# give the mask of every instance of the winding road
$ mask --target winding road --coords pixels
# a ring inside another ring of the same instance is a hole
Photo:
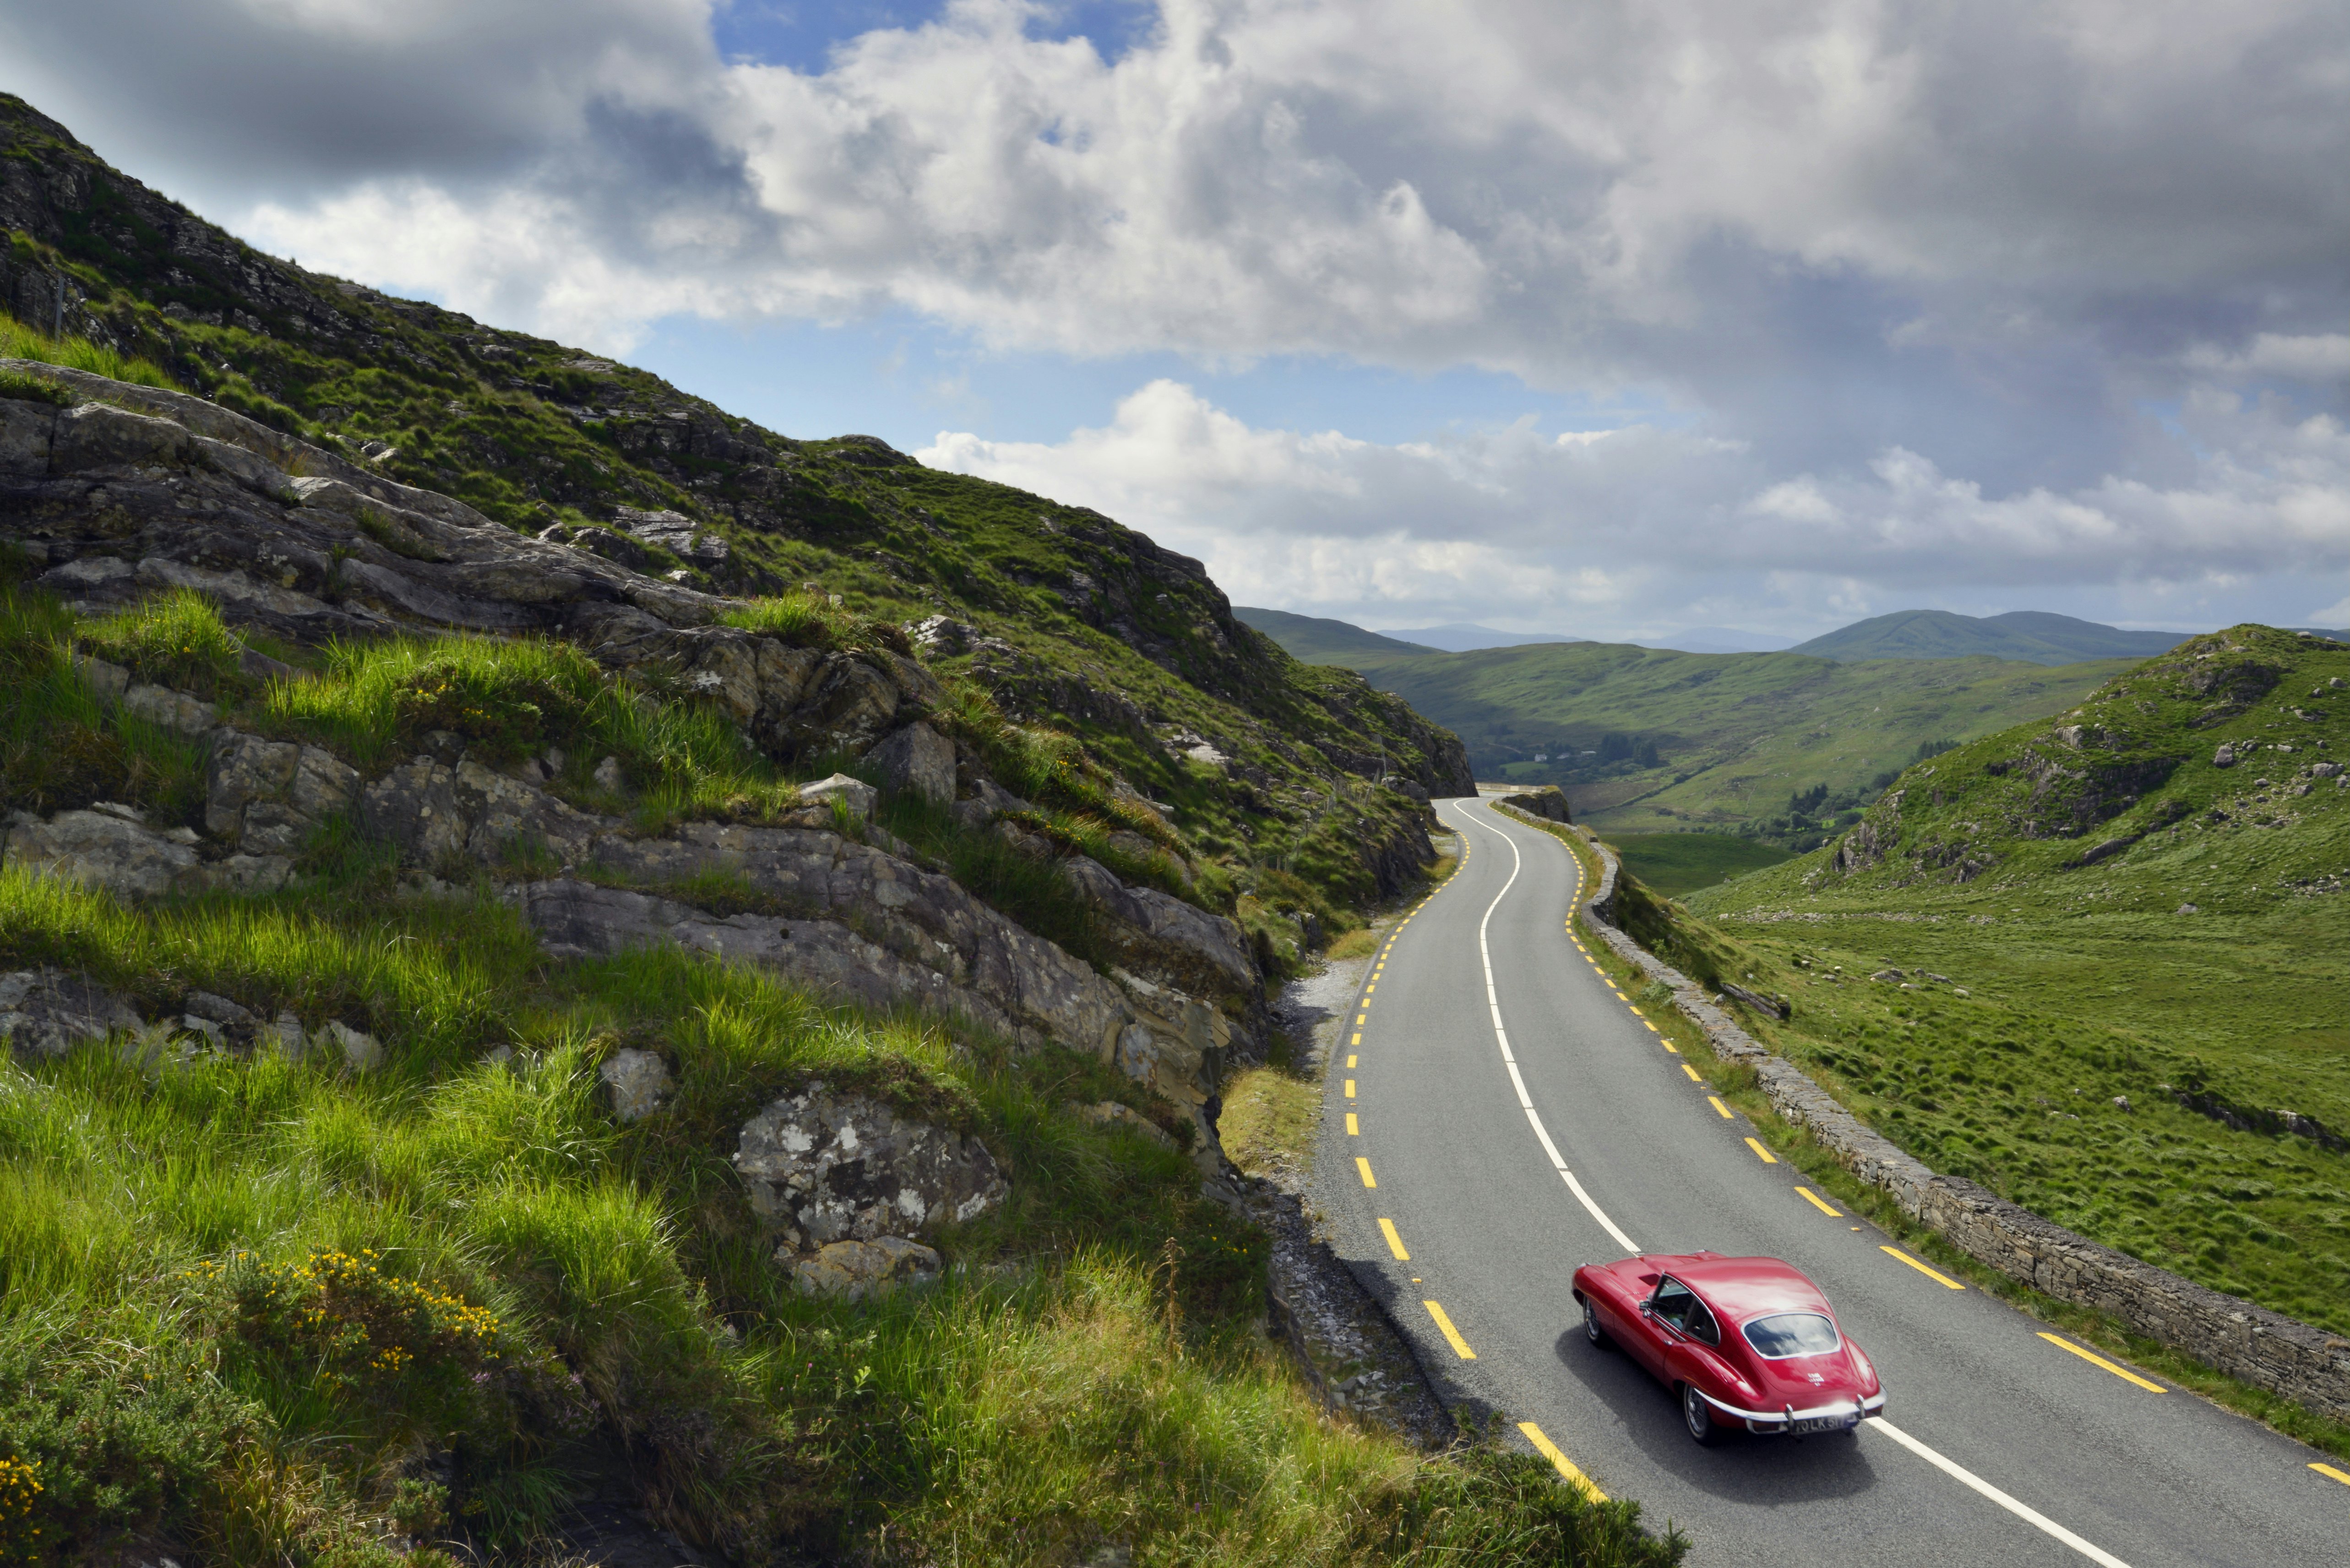
[[[1316,1186],[1340,1255],[1387,1306],[1456,1405],[1492,1415],[1574,1480],[1642,1503],[1648,1521],[1689,1532],[1694,1564],[2000,1564],[2003,1567],[2350,1564],[2350,1468],[2139,1370],[2091,1354],[1979,1290],[1960,1287],[1772,1158],[1753,1127],[1722,1106],[1596,967],[1568,923],[1583,881],[1577,860],[1555,839],[1466,797],[1437,806],[1467,847],[1460,869],[1385,940],[1332,1054]],[[1709,1450],[1690,1440],[1670,1395],[1621,1354],[1586,1342],[1569,1285],[1579,1262],[1701,1249],[1784,1257],[1817,1281],[1879,1369],[1889,1397],[1885,1417],[1849,1435],[1803,1439],[1744,1438]]]

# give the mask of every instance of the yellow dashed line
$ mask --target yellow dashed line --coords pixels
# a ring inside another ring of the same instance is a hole
[[[1953,1291],[1965,1289],[1962,1284],[1897,1248],[1889,1246],[1880,1246],[1880,1251],[1937,1281]]]
[[[2350,1485],[2350,1473],[2327,1464],[2313,1462],[2307,1467],[2312,1469],[2346,1485]]]
[[[1349,1078],[1345,1081],[1344,1092],[1346,1098],[1352,1099],[1356,1097],[1356,1083],[1354,1079]]]
[[[1823,1213],[1830,1217],[1843,1218],[1840,1211],[1833,1207],[1810,1189],[1798,1185],[1794,1190]]]
[[[1357,1032],[1353,1033],[1350,1039],[1350,1044],[1355,1045],[1359,1045],[1361,1038],[1361,1033]]]
[[[1576,1467],[1563,1453],[1533,1421],[1524,1421],[1518,1424],[1520,1430],[1541,1454],[1552,1462],[1564,1480],[1593,1502],[1607,1501],[1607,1494],[1599,1489]]]
[[[1367,1189],[1376,1189],[1377,1184],[1367,1159],[1357,1156],[1356,1160],[1362,1181]]]
[[[2163,1386],[2129,1371],[2116,1364],[2054,1334],[2043,1332],[2037,1337],[2071,1353],[2137,1386],[2158,1394],[2168,1392]]]
[[[1710,1103],[1724,1119],[1733,1119],[1733,1114],[1718,1096],[1708,1096]],[[1751,1137],[1748,1141],[1752,1145],[1755,1143]],[[1755,1145],[1759,1151],[1761,1146]],[[1692,1077],[1697,1075],[1692,1073]]]
[[[1748,1136],[1744,1140],[1748,1146],[1766,1164],[1778,1164],[1776,1158],[1757,1139]],[[1726,1116],[1730,1114],[1725,1110],[1723,1114]]]
[[[1476,1359],[1475,1354],[1454,1326],[1439,1303],[1432,1300],[1423,1300],[1423,1305],[1430,1313],[1445,1338],[1461,1359]]]
[[[1409,1255],[1401,1241],[1398,1231],[1391,1220],[1382,1217],[1377,1221],[1395,1260],[1409,1262]]]
[[[1351,1070],[1357,1067],[1357,1055],[1350,1054],[1347,1062],[1347,1067]]]
[[[1346,1114],[1346,1128],[1347,1135],[1351,1137],[1359,1135],[1357,1114],[1350,1112]]]

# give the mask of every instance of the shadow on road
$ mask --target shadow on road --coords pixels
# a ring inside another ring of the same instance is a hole
[[[1792,1438],[1739,1434],[1716,1449],[1702,1448],[1688,1436],[1674,1396],[1620,1350],[1590,1345],[1579,1324],[1557,1337],[1553,1351],[1559,1366],[1607,1408],[1618,1413],[1624,1436],[1660,1469],[1712,1495],[1748,1504],[1773,1506],[1856,1496],[1877,1486],[1875,1471],[1853,1433]]]

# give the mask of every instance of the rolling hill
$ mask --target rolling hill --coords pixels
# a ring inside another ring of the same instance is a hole
[[[1911,767],[1853,828],[1813,854],[1689,895],[1691,935],[1719,934],[1718,966],[1794,999],[1793,1021],[1760,1025],[1866,1119],[1936,1168],[1980,1180],[2038,1212],[2150,1262],[2341,1333],[2350,1326],[2350,647],[2276,628],[2239,625],[2121,671],[2052,716],[1989,734]]]
[[[1306,663],[1349,665],[1356,657],[1367,656],[1426,654],[1438,649],[1368,630],[1340,620],[1307,617],[1282,611],[1248,607],[1233,607],[1233,618],[1270,638],[1294,657]]]
[[[2131,631],[2049,612],[2017,611],[1989,618],[1973,618],[1941,610],[1904,610],[1860,621],[1795,646],[1791,651],[1845,661],[1898,659],[1928,659],[1985,656],[2052,666],[2117,658],[2147,658],[2166,651],[2189,635],[2184,632]]]
[[[1982,658],[1845,662],[1800,653],[1695,654],[1603,643],[1538,644],[1450,654],[1399,643],[1342,622],[1236,609],[1308,663],[1344,663],[1461,735],[1480,778],[1562,785],[1579,815],[1614,833],[1714,831],[1760,836],[1789,848],[1808,848],[1856,814],[1897,773],[1929,748],[2024,722],[2073,701],[2125,665],[2114,662],[2058,666]],[[1790,809],[1796,795],[1809,796],[1801,812]]]

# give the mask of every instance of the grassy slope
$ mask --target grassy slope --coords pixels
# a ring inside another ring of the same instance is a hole
[[[987,680],[1014,715],[1066,729],[1149,796],[1175,804],[1195,845],[1283,905],[1315,905],[1328,920],[1375,897],[1355,819],[1399,826],[1408,805],[1364,782],[1385,767],[1409,774],[1426,763],[1427,726],[1347,671],[1305,668],[1236,620],[1215,585],[1109,519],[984,481],[931,471],[859,441],[792,441],[679,392],[650,373],[306,271],[260,254],[110,169],[20,100],[0,94],[0,206],[16,214],[0,265],[46,276],[62,266],[86,297],[70,319],[96,346],[47,345],[12,323],[0,327],[0,349],[108,361],[141,355],[172,381],[276,426],[362,458],[400,480],[459,496],[516,529],[607,524],[617,506],[678,511],[730,540],[732,557],[709,570],[656,554],[655,566],[727,591],[780,593],[814,581],[864,618],[897,623],[944,612],[1010,643],[1043,671]],[[1207,736],[1243,764],[1230,775],[1187,762],[1165,742],[1186,732]],[[81,208],[52,206],[39,192],[88,187]]]
[[[1671,898],[1693,892],[1732,877],[1782,863],[1793,853],[1757,840],[1712,833],[1609,834],[1607,842],[1619,852],[1625,867],[1649,887]]]
[[[1992,735],[1909,771],[1870,824],[1891,846],[1875,865],[1840,873],[1829,849],[1693,896],[1695,919],[1659,908],[1652,938],[1695,971],[1752,981],[1794,1000],[1791,1023],[1746,1022],[1913,1153],[2123,1251],[2341,1333],[2350,1327],[2350,1155],[2284,1131],[2237,1131],[2174,1101],[2190,1090],[2251,1113],[2287,1109],[2350,1130],[2350,794],[2325,781],[2293,795],[2308,763],[2350,755],[2348,649],[2242,627],[2134,669],[2054,722],[2088,725],[2086,748],[2070,747],[2043,722]],[[2211,762],[2220,741],[2284,744],[2223,770]],[[2098,863],[2066,870],[2089,846],[2144,830],[2146,838]],[[1889,965],[1907,971],[1918,991],[1861,978]]]
[[[129,1064],[100,1049],[0,1077],[0,1562],[69,1560],[121,1537],[167,1540],[202,1563],[296,1562],[344,1568],[441,1561],[424,1542],[457,1537],[523,1555],[578,1490],[641,1500],[691,1541],[751,1559],[778,1543],[874,1551],[877,1561],[1070,1561],[1107,1540],[1132,1542],[1141,1562],[1561,1561],[1664,1564],[1679,1549],[1638,1536],[1632,1508],[1591,1509],[1538,1462],[1480,1448],[1432,1463],[1375,1433],[1327,1421],[1258,1331],[1263,1238],[1199,1196],[1196,1169],[1178,1153],[1063,1115],[1066,1102],[1118,1099],[1168,1120],[1133,1084],[1091,1055],[1005,1049],[920,1020],[824,1007],[755,973],[672,953],[555,965],[486,884],[453,899],[405,895],[368,846],[329,832],[286,894],[122,909],[103,897],[0,871],[0,968],[51,963],[91,973],[167,1015],[191,989],[380,1034],[388,1064],[365,1080],[268,1055]],[[409,726],[459,722],[485,744],[527,718],[529,737],[627,750],[645,795],[586,804],[662,814],[722,793],[755,815],[785,781],[719,725],[567,664],[559,647],[459,643],[341,650],[298,685],[241,688],[219,619],[192,597],[92,626],[17,593],[0,639],[13,702],[0,753],[11,801],[99,789],[183,818],[202,794],[194,752],[79,700],[65,658],[72,640],[246,708],[247,721],[363,754]],[[727,1160],[739,1125],[775,1095],[815,1075],[983,1137],[1014,1180],[1008,1204],[942,1240],[962,1272],[932,1293],[862,1310],[801,1300],[769,1262]],[[623,1128],[604,1112],[595,1065],[622,1044],[657,1049],[676,1067],[678,1095],[656,1118]]]
[[[1565,784],[1579,818],[1617,833],[1734,828],[1784,815],[1788,795],[1820,782],[1846,797],[1909,761],[1920,742],[1981,735],[2061,707],[2125,667],[2119,660],[2053,669],[1991,659],[1881,660],[1852,665],[1793,654],[1699,655],[1606,644],[1573,644],[1417,657],[1358,656],[1354,667],[1461,735],[1482,778]],[[1598,772],[1532,763],[1534,752],[1595,749],[1608,732],[1654,739],[1662,765],[1643,771],[1627,763]]]

